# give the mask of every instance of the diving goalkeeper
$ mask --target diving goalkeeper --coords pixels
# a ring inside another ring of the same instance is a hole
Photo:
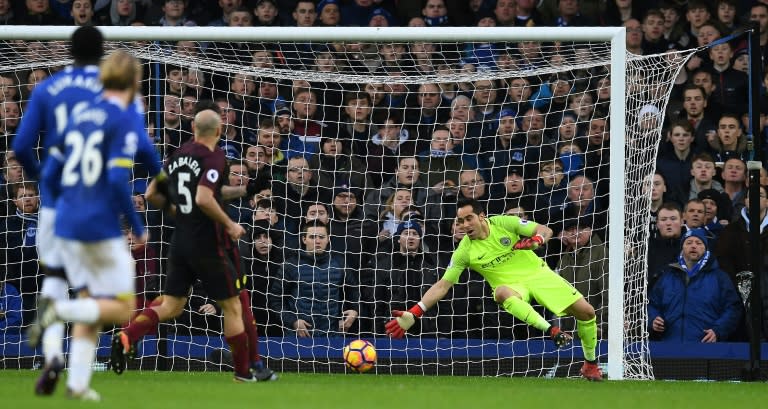
[[[453,254],[450,263],[441,279],[424,294],[421,300],[407,311],[392,310],[394,318],[386,324],[387,335],[400,339],[405,333],[425,311],[441,300],[458,280],[461,274],[467,267],[479,273],[488,281],[493,291],[494,300],[513,316],[548,334],[559,349],[571,343],[572,337],[551,324],[531,307],[530,300],[534,298],[557,316],[572,315],[577,319],[577,328],[586,361],[579,372],[583,377],[592,381],[602,381],[602,373],[596,361],[597,330],[595,310],[574,287],[550,269],[543,260],[532,251],[546,243],[552,236],[552,230],[546,226],[507,215],[487,217],[478,201],[471,199],[461,199],[457,205],[456,223],[466,234]]]

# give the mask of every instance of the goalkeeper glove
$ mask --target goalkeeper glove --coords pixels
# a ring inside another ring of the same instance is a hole
[[[537,235],[533,236],[534,237],[520,239],[514,246],[514,249],[521,250],[534,250],[540,246],[544,244],[544,239],[541,235]]]
[[[402,338],[407,330],[411,328],[415,324],[415,320],[423,315],[426,309],[421,301],[406,311],[393,310],[392,314],[395,318],[386,323],[385,328],[388,335],[394,338]]]

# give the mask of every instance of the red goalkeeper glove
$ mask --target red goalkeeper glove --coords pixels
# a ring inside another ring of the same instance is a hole
[[[521,250],[534,250],[540,246],[544,244],[544,238],[540,235],[536,235],[532,237],[520,239],[514,246],[514,249]]]
[[[420,302],[406,311],[393,310],[392,314],[395,318],[386,323],[385,328],[388,335],[393,338],[402,338],[405,334],[405,332],[415,324],[415,320],[423,315],[426,309],[422,307]]]

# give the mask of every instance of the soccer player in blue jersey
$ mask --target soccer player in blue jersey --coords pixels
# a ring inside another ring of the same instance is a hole
[[[53,143],[65,130],[70,113],[95,98],[101,91],[102,87],[98,77],[98,64],[103,54],[103,39],[101,33],[92,26],[78,28],[71,37],[71,53],[75,64],[55,74],[36,86],[27,105],[16,137],[12,146],[27,175],[34,180],[40,180],[40,172],[48,157],[48,152]],[[47,184],[40,182],[41,207],[38,226],[37,251],[44,277],[40,298],[60,300],[68,298],[68,286],[57,241],[54,236],[55,195],[46,188]],[[46,362],[43,373],[35,387],[36,394],[49,395],[53,392],[60,372],[63,368],[63,357],[62,346],[65,328],[64,323],[55,323],[47,328],[43,336],[43,354]],[[35,152],[38,141],[42,148],[39,162]]]
[[[72,282],[82,283],[88,294],[76,300],[56,300],[40,306],[37,317],[28,330],[30,341],[36,341],[45,328],[58,321],[74,321],[70,351],[67,387],[69,396],[85,400],[99,400],[100,396],[90,388],[92,366],[100,325],[121,323],[129,319],[134,303],[134,263],[121,231],[121,218],[125,217],[131,227],[134,243],[146,244],[147,234],[142,221],[133,206],[130,184],[131,172],[141,138],[147,138],[146,132],[138,126],[135,110],[130,106],[137,90],[142,69],[137,60],[125,52],[119,51],[109,56],[100,67],[100,77],[104,90],[102,95],[73,113],[61,139],[54,141],[51,156],[43,171],[43,180],[50,184],[49,189],[58,191],[54,228],[63,255],[63,264]]]
[[[36,180],[40,178],[41,168],[46,164],[49,150],[54,141],[61,138],[71,113],[80,109],[102,92],[98,64],[103,55],[103,38],[101,32],[93,26],[85,26],[77,29],[72,35],[70,52],[74,60],[74,64],[51,76],[37,86],[31,96],[12,147],[27,175]],[[76,289],[83,284],[74,281],[65,275],[61,253],[54,231],[56,191],[47,186],[58,186],[58,181],[52,182],[40,180],[41,206],[38,226],[37,249],[44,276],[40,297],[42,302],[69,298],[67,279]],[[49,395],[53,392],[64,363],[62,348],[65,327],[63,323],[56,323],[46,328],[42,338],[45,366],[35,388],[37,395]],[[161,170],[159,160],[149,139],[140,137],[136,157],[147,169],[150,175],[155,175]],[[37,160],[35,149],[38,144],[42,147],[41,160]],[[137,109],[136,121],[143,126],[143,116]]]

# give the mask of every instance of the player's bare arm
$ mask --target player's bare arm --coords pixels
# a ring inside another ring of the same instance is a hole
[[[260,189],[256,179],[254,178],[249,181],[246,185],[236,186],[222,186],[221,193],[223,201],[226,201],[246,196],[250,198]]]
[[[431,286],[423,296],[420,302],[428,309],[435,305],[439,301],[445,297],[445,296],[452,287],[453,283],[445,279],[441,279]]]
[[[247,191],[245,184],[240,186],[222,186],[221,191],[222,200],[226,201],[242,197],[246,195]]]
[[[226,227],[227,232],[234,241],[237,241],[245,232],[244,228],[237,223],[231,220],[221,207],[216,199],[212,190],[206,186],[199,185],[196,193],[195,200],[198,207],[210,218],[214,221]]]

